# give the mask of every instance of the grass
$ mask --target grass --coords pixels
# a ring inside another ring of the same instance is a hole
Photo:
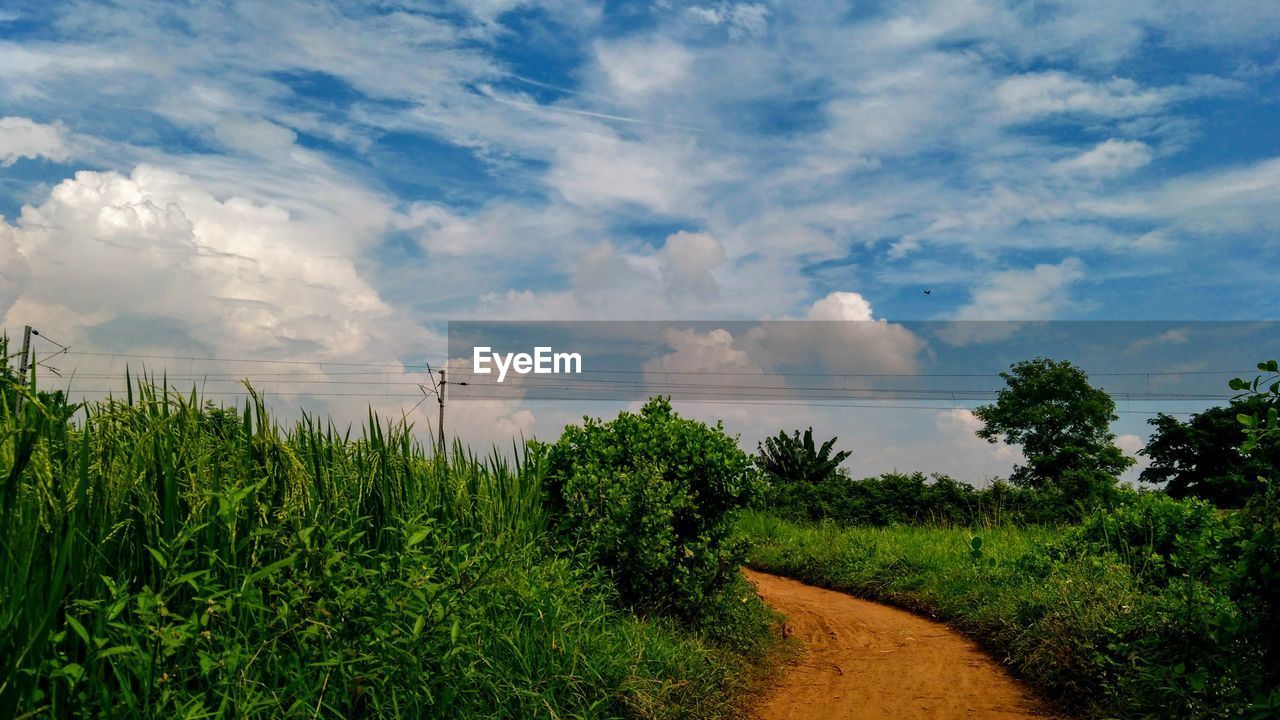
[[[900,526],[876,528],[790,522],[762,513],[749,513],[739,525],[752,542],[748,565],[814,584],[897,605],[942,619],[972,636],[1000,660],[1050,698],[1084,717],[1153,717],[1188,718],[1271,717],[1250,712],[1250,697],[1242,690],[1260,671],[1224,629],[1240,621],[1240,610],[1211,585],[1190,577],[1176,577],[1156,586],[1135,570],[1142,549],[1124,553],[1081,551],[1072,547],[1072,530],[1034,527],[941,528]]]
[[[269,417],[257,397],[241,408],[220,409],[145,382],[130,385],[128,396],[78,408],[30,395],[16,413],[13,387],[0,387],[0,682],[0,717],[405,717],[496,718],[721,717],[734,713],[733,698],[744,687],[748,658],[671,623],[620,612],[608,583],[581,562],[548,548],[539,463],[531,458],[476,457],[457,445],[447,457],[427,454],[404,422],[387,422],[372,415],[355,433],[309,417],[286,430]]]

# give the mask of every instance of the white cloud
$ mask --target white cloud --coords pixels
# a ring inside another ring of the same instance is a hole
[[[698,206],[709,183],[714,179],[725,175],[725,169],[715,160],[698,161],[693,142],[676,139],[640,142],[606,134],[584,133],[557,148],[555,162],[546,177],[548,183],[572,204],[589,209],[626,210],[628,205],[655,213],[676,214],[688,211]]]
[[[761,37],[768,31],[769,8],[765,5],[756,3],[721,3],[716,5],[691,6],[687,9],[687,13],[698,21],[712,25],[718,25],[726,27],[730,38],[735,40],[747,37]]]
[[[268,157],[284,152],[291,148],[296,138],[296,134],[293,130],[259,118],[226,118],[217,122],[214,129],[215,137],[225,145],[235,150]]]
[[[1107,178],[1123,174],[1144,166],[1151,162],[1153,153],[1150,147],[1143,141],[1114,139],[1109,139],[1074,157],[1056,163],[1055,167],[1058,171],[1066,173],[1076,173],[1092,177]]]
[[[837,291],[813,303],[805,315],[804,321],[782,321],[765,323],[751,330],[743,339],[743,348],[763,366],[772,370],[795,366],[810,371],[816,369],[836,375],[846,373],[912,373],[920,367],[918,357],[927,344],[904,326],[874,319],[871,305],[857,292]]]
[[[735,346],[733,335],[725,329],[715,329],[701,334],[693,329],[668,328],[664,332],[664,339],[672,351],[644,362],[643,369],[649,382],[666,382],[661,373],[764,373],[763,368],[744,350]],[[698,382],[719,382],[730,386],[749,387],[752,381],[739,378],[699,378]]]
[[[40,206],[26,206],[14,225],[3,225],[39,283],[30,283],[7,319],[42,324],[67,339],[91,346],[111,345],[110,329],[133,323],[164,321],[182,337],[167,344],[159,339],[149,348],[192,349],[295,355],[316,359],[348,359],[376,349],[382,358],[394,344],[388,328],[397,315],[362,278],[351,257],[315,251],[334,230],[296,218],[279,206],[260,204],[242,197],[215,198],[189,177],[158,168],[140,165],[131,175],[83,171],[56,186]]]
[[[14,230],[0,219],[0,318],[4,317],[9,308],[25,289],[29,274],[25,258],[18,250]]]
[[[714,237],[705,233],[692,233],[682,231],[669,235],[660,254],[663,262],[662,271],[668,292],[677,297],[686,295],[703,300],[714,299],[719,293],[720,287],[712,273],[723,266],[727,258],[723,245]]]
[[[1143,88],[1133,80],[1125,78],[1114,78],[1104,82],[1092,82],[1058,71],[1048,71],[1014,76],[1001,82],[994,91],[1003,117],[1011,121],[1021,121],[1058,113],[1079,113],[1110,117],[1125,117],[1155,112],[1173,99],[1173,94],[1167,90]]]
[[[1069,294],[1072,285],[1085,277],[1084,264],[1077,258],[1068,258],[1057,264],[1039,264],[1029,270],[1009,270],[995,273],[984,286],[974,291],[970,303],[955,314],[958,320],[1050,320],[1064,308],[1073,304]]]
[[[1171,179],[1153,190],[1131,192],[1110,197],[1093,199],[1082,203],[1082,207],[1101,216],[1121,218],[1138,218],[1164,221],[1191,232],[1211,234],[1262,232],[1271,234],[1280,229],[1280,213],[1276,212],[1276,198],[1280,196],[1280,158],[1269,158],[1251,164]]]
[[[694,55],[684,47],[668,40],[629,40],[607,43],[597,43],[595,47],[596,61],[613,91],[620,97],[630,102],[641,101],[653,94],[677,85],[687,77],[693,65]]]
[[[0,118],[0,166],[9,167],[22,158],[34,159],[42,157],[55,162],[63,162],[69,158],[69,151],[66,143],[65,130],[60,123],[42,124],[25,117],[9,116]]]
[[[870,302],[858,293],[837,291],[817,301],[809,308],[806,317],[811,320],[869,321],[874,319]]]

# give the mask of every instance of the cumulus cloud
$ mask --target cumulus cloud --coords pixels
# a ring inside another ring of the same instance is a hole
[[[874,319],[871,304],[861,295],[855,292],[836,291],[815,302],[809,309],[806,315],[808,320],[870,321]]]
[[[66,142],[66,131],[60,123],[42,124],[25,117],[8,116],[0,119],[0,166],[11,166],[20,159],[44,158],[56,162],[62,162],[68,159],[69,151]]]
[[[817,370],[837,375],[847,373],[897,374],[915,372],[919,366],[919,355],[927,346],[926,342],[902,325],[874,319],[870,303],[857,292],[836,291],[813,303],[801,321],[779,321],[765,323],[750,331],[743,340],[750,355],[772,370],[791,368],[809,371]]]
[[[0,219],[0,318],[3,318],[10,307],[18,298],[26,287],[28,273],[25,257],[18,251],[14,230]]]
[[[643,369],[651,382],[660,377],[662,373],[703,373],[711,375],[717,373],[763,373],[764,369],[744,350],[735,346],[733,335],[727,329],[715,329],[702,333],[694,329],[667,328],[662,336],[671,351],[644,362]],[[727,384],[747,385],[742,379],[721,378],[717,379]]]
[[[955,408],[937,412],[934,416],[934,426],[939,436],[942,447],[934,449],[934,459],[946,463],[938,469],[958,477],[974,479],[1007,476],[1022,457],[1019,449],[1002,441],[991,443],[978,437],[975,433],[982,428],[982,423],[971,410],[964,408]],[[935,451],[941,448],[941,453]]]
[[[314,242],[325,230],[293,218],[287,210],[238,197],[216,198],[186,176],[144,164],[129,174],[83,171],[57,185],[41,205],[25,207],[14,225],[0,224],[40,283],[30,285],[5,320],[45,323],[66,338],[103,346],[114,345],[109,327],[164,318],[180,330],[188,349],[236,348],[237,353],[274,352],[320,358],[350,358],[387,341],[385,325],[395,314],[358,272],[352,258],[316,253]]]
[[[717,297],[720,288],[712,273],[725,263],[727,256],[723,245],[714,237],[706,233],[692,233],[682,231],[669,235],[660,254],[663,263],[662,272],[668,292],[676,296],[688,295],[698,299],[708,300]]]

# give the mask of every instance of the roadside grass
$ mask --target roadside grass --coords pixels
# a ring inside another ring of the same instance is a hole
[[[1119,552],[1096,552],[1076,545],[1072,529],[997,526],[977,529],[915,526],[862,527],[790,522],[757,511],[743,516],[738,526],[751,541],[748,563],[751,567],[914,610],[940,619],[965,632],[1050,699],[1081,716],[1102,718],[1129,717],[1197,718],[1270,717],[1250,713],[1245,679],[1260,674],[1246,650],[1237,646],[1219,629],[1239,619],[1239,609],[1210,585],[1192,577],[1178,577],[1156,586],[1137,571],[1147,551],[1139,546]]]
[[[218,408],[145,382],[130,385],[128,396],[79,407],[28,396],[17,414],[10,395],[0,408],[0,717],[119,717],[708,718],[732,716],[754,658],[741,648],[763,648],[763,624],[730,612],[716,637],[620,610],[610,584],[584,562],[548,546],[540,461],[526,454],[511,462],[497,453],[481,458],[456,445],[447,456],[433,456],[414,440],[408,424],[375,417],[353,432],[310,417],[286,430],[269,417],[257,396],[242,408]]]

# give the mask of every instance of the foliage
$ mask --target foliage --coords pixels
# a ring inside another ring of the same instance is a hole
[[[996,480],[981,490],[943,474],[905,473],[889,473],[857,480],[839,472],[818,483],[810,485],[773,485],[768,492],[766,506],[782,517],[805,520],[829,519],[852,525],[879,526],[901,524],[972,525],[1018,521],[1030,517],[1036,508],[1031,492]]]
[[[774,481],[784,485],[814,485],[824,482],[834,475],[842,462],[850,456],[850,451],[833,452],[837,438],[830,439],[819,447],[815,446],[812,426],[802,434],[796,429],[791,436],[782,431],[772,437],[768,437],[759,444],[756,465]]]
[[[641,610],[668,614],[697,625],[706,606],[737,582],[744,548],[733,536],[736,511],[749,503],[756,489],[748,457],[722,429],[680,417],[665,398],[651,399],[638,414],[626,412],[607,422],[585,417],[583,425],[567,427],[558,442],[545,448],[547,466],[546,489],[554,526],[569,547],[581,549],[608,573],[624,602]]]
[[[1255,396],[1251,399],[1234,401],[1228,406],[1211,408],[1196,414],[1184,422],[1162,413],[1148,422],[1156,428],[1142,453],[1150,459],[1150,464],[1141,474],[1141,481],[1148,483],[1166,483],[1163,491],[1175,498],[1200,497],[1220,507],[1240,508],[1260,487],[1257,477],[1268,473],[1280,463],[1280,443],[1272,438],[1247,455],[1239,449],[1246,439],[1245,429],[1238,420],[1239,415],[1265,414],[1267,401]]]
[[[742,681],[742,661],[662,622],[643,621],[617,610],[613,590],[592,571],[546,550],[541,463],[535,458],[476,458],[456,445],[450,456],[428,456],[404,423],[384,424],[373,415],[357,437],[309,417],[287,432],[276,425],[256,398],[240,410],[216,408],[142,382],[125,397],[75,409],[28,397],[19,416],[0,404],[0,706],[0,717],[722,717],[733,712],[726,700]]]
[[[1171,578],[1192,575],[1204,578],[1206,553],[1217,554],[1226,527],[1208,503],[1197,499],[1178,500],[1159,493],[1133,493],[1112,509],[1094,511],[1068,532],[1060,546],[1062,552],[1077,553],[1087,550],[1096,554],[1113,553],[1124,560],[1133,574],[1147,582],[1167,584]]]
[[[1109,424],[1116,419],[1114,402],[1106,392],[1091,386],[1085,373],[1068,361],[1037,358],[1014,364],[1008,372],[1001,372],[1007,386],[999,392],[994,403],[977,408],[974,413],[983,424],[977,435],[991,442],[1004,441],[1021,447],[1028,463],[1016,468],[1009,479],[1016,485],[1059,495],[1063,508],[1095,506],[1107,500],[1119,474],[1135,462],[1115,445]]]
[[[1280,432],[1280,370],[1274,360],[1257,366],[1270,376],[1232,381],[1242,433],[1238,458],[1242,466],[1264,472],[1242,511],[1220,512],[1201,499],[1176,499],[1163,494],[1114,490],[1111,507],[1093,509],[1078,526],[1061,529],[993,527],[975,537],[966,531],[931,528],[844,528],[831,524],[804,526],[763,515],[747,515],[742,526],[754,540],[750,564],[829,587],[889,601],[937,615],[969,631],[1045,692],[1088,717],[1217,718],[1271,718],[1280,716],[1280,572],[1280,499],[1266,454]],[[1040,422],[1063,415],[1062,409],[1021,407],[1010,416]],[[1093,436],[1110,438],[1096,421]],[[1013,436],[1024,440],[1031,430],[1023,429]],[[1100,422],[1109,410],[1092,415]],[[1072,434],[1059,426],[1057,437]],[[1049,447],[1036,440],[1025,446]]]
[[[1264,661],[1256,646],[1263,636],[1235,631],[1249,622],[1246,608],[1210,578],[1171,576],[1159,584],[1133,572],[1125,554],[1092,546],[1071,545],[1070,531],[1039,527],[990,526],[976,536],[968,529],[902,526],[882,528],[846,527],[832,523],[799,524],[752,512],[740,524],[753,543],[748,562],[754,567],[860,596],[885,601],[940,618],[968,633],[1048,697],[1083,717],[1238,718],[1264,712]]]

